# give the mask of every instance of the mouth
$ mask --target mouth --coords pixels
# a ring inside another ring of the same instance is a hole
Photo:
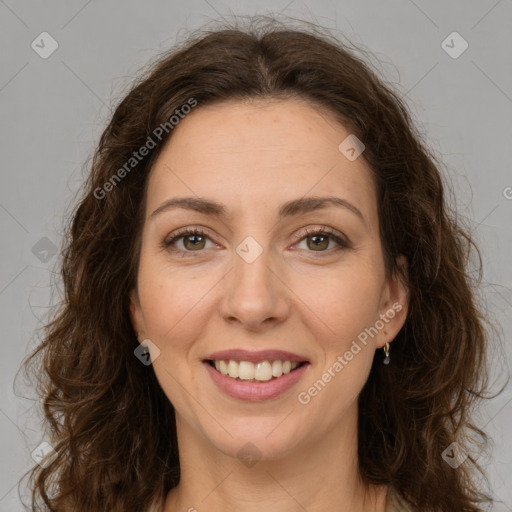
[[[290,390],[304,377],[312,363],[305,356],[287,351],[275,349],[258,350],[228,349],[209,354],[202,360],[204,367],[215,385],[221,392],[235,399],[255,402],[276,399]]]
[[[238,361],[231,359],[206,359],[205,362],[223,376],[228,377],[234,380],[243,382],[262,383],[276,380],[283,376],[294,372],[304,366],[310,363],[307,361],[296,361],[276,359],[268,359],[256,362],[243,360]]]

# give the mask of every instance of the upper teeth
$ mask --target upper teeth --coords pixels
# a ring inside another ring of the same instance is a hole
[[[270,362],[267,360],[255,364],[248,361],[242,361],[238,362],[233,360],[226,361],[222,360],[214,360],[215,368],[224,375],[234,378],[238,378],[242,380],[251,380],[255,379],[259,381],[268,381],[275,377],[279,377],[284,374],[288,374],[292,370],[298,367],[299,363],[295,362],[277,360]]]

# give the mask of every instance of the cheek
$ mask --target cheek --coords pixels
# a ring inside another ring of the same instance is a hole
[[[158,268],[156,264],[141,267],[139,273],[139,294],[144,311],[144,317],[148,336],[158,347],[160,351],[159,357],[153,362],[153,369],[162,389],[175,408],[183,414],[191,414],[195,406],[194,401],[189,394],[183,392],[183,383],[187,383],[187,387],[196,388],[197,370],[198,362],[194,342],[199,339],[206,326],[206,321],[210,313],[205,310],[208,304],[206,292],[212,288],[216,281],[202,273],[202,277],[197,277],[198,272],[182,272],[165,268]],[[193,422],[193,414],[188,421]]]
[[[344,366],[336,357],[330,360],[323,370],[314,375],[299,391],[297,399],[307,413],[308,417],[323,425],[318,431],[327,431],[333,428],[339,421],[357,402],[357,398],[368,379],[373,359],[367,347]],[[335,366],[336,363],[342,366]]]
[[[179,340],[194,339],[194,333],[199,332],[202,325],[202,319],[207,299],[204,294],[213,287],[216,281],[211,277],[197,277],[197,273],[190,272],[171,271],[167,268],[158,271],[155,266],[149,265],[145,268],[141,267],[139,276],[139,294],[144,311],[144,317],[149,337],[153,337],[155,342],[165,350],[179,347]],[[170,345],[171,340],[176,340],[177,344]]]
[[[355,402],[369,376],[375,353],[373,338],[365,331],[373,326],[379,317],[380,293],[379,275],[369,270],[363,274],[353,272],[341,273],[329,280],[317,280],[314,294],[308,286],[300,289],[305,302],[311,308],[302,308],[303,315],[307,315],[310,320],[309,325],[321,355],[318,364],[308,380],[300,390],[299,403],[304,405],[312,417],[319,418],[326,429],[331,428]]]
[[[292,286],[297,295],[305,305],[301,310],[311,318],[315,325],[325,333],[317,336],[317,341],[328,340],[326,346],[332,345],[332,350],[341,350],[367,328],[374,324],[378,317],[381,298],[382,283],[380,275],[376,267],[363,265],[359,268],[348,265],[336,271],[318,273],[307,277],[301,275]]]

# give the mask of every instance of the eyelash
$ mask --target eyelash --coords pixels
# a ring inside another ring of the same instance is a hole
[[[295,235],[295,238],[299,239],[299,242],[306,238],[313,236],[327,236],[333,240],[339,246],[323,251],[307,251],[313,253],[318,253],[315,257],[321,257],[325,255],[331,255],[333,251],[351,249],[352,247],[351,243],[347,240],[326,227],[311,229],[306,229],[305,233]],[[204,252],[200,250],[196,251],[184,251],[180,249],[174,249],[170,247],[178,240],[187,236],[196,235],[210,239],[210,237],[202,230],[198,228],[186,228],[172,235],[172,238],[164,240],[161,245],[163,249],[179,254],[183,257],[194,257],[196,253]]]
[[[352,248],[352,247],[348,240],[338,235],[333,231],[325,227],[319,228],[321,229],[316,228],[306,229],[306,232],[294,236],[301,241],[305,238],[313,236],[327,236],[333,240],[338,244],[338,247],[325,251],[319,251],[319,253],[330,253],[335,250],[348,249]],[[316,251],[309,251],[312,252],[318,252]]]

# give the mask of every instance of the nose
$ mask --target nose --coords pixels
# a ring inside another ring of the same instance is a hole
[[[272,260],[272,253],[266,247],[254,260],[245,257],[243,252],[234,252],[232,269],[225,278],[225,286],[220,308],[222,317],[228,322],[239,324],[249,331],[257,332],[283,322],[289,316],[290,300],[290,292],[278,268],[278,262]],[[254,250],[254,245],[249,249]]]

